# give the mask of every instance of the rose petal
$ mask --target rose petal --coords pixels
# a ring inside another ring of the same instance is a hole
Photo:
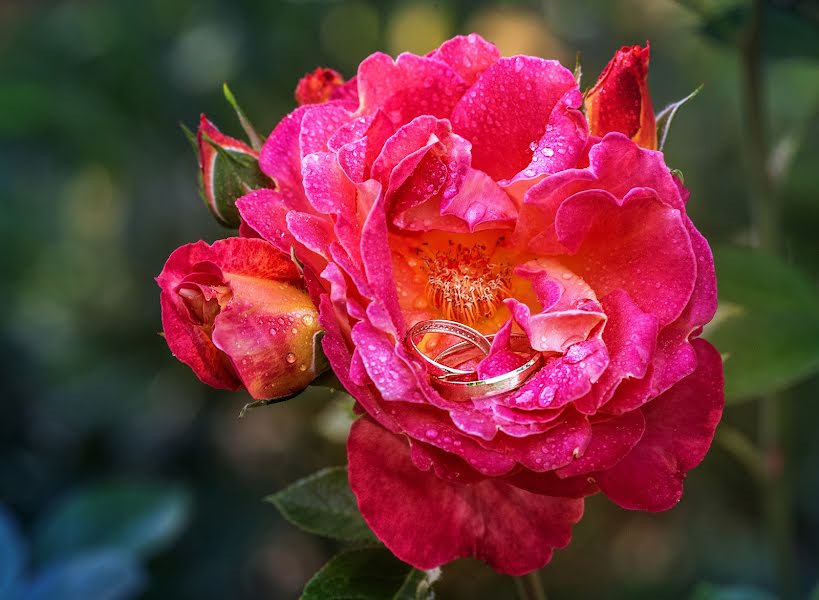
[[[643,409],[646,420],[646,432],[642,439],[624,459],[611,469],[599,473],[597,479],[602,491],[622,508],[651,511],[661,511],[673,507],[680,499],[686,473],[700,463],[711,444],[716,426],[721,416],[724,402],[724,381],[720,355],[707,341],[697,339],[692,342],[699,362],[696,371],[656,399]]]
[[[496,180],[511,178],[530,163],[532,152],[530,144],[540,139],[544,134],[552,109],[569,89],[577,86],[573,74],[556,62],[525,55],[500,59],[487,69],[466,93],[452,112],[452,121],[455,132],[473,143],[473,167],[483,171]]]
[[[616,387],[625,379],[630,378],[641,379],[645,376],[655,352],[659,327],[657,316],[642,311],[625,291],[615,290],[600,301],[608,320],[601,336],[610,356],[609,366],[587,395],[575,402],[575,408],[586,414],[594,414],[601,405],[610,399]]]
[[[457,36],[445,42],[435,51],[431,52],[429,56],[447,63],[455,71],[459,74],[468,85],[472,85],[482,73],[500,58],[500,52],[495,46],[473,32],[467,36]]]
[[[570,539],[571,527],[582,516],[583,500],[548,497],[530,493],[497,480],[486,480],[469,486],[438,478],[431,471],[421,471],[412,463],[408,446],[401,438],[390,434],[366,418],[354,422],[348,441],[349,476],[352,489],[357,498],[361,514],[379,538],[398,558],[420,569],[430,569],[461,557],[472,556],[484,561],[501,573],[519,575],[540,568],[550,560],[553,548],[566,546]],[[401,499],[398,503],[384,499]]]
[[[622,200],[622,205],[613,195],[600,191],[589,191],[577,193],[563,203],[557,213],[555,228],[558,240],[573,256],[564,257],[561,261],[583,277],[600,297],[618,289],[625,290],[638,304],[643,311],[657,315],[662,325],[672,322],[680,315],[690,299],[696,280],[696,261],[688,232],[680,212],[661,201],[653,190],[646,188],[634,188]]]
[[[373,53],[359,65],[357,80],[360,100],[359,115],[369,114],[379,109],[383,110],[393,123],[406,123],[420,115],[429,115],[442,118],[449,117],[454,107],[467,87],[463,80],[451,67],[441,60],[404,53],[395,60],[383,53]]]
[[[581,457],[556,471],[559,477],[564,478],[611,468],[624,458],[643,436],[645,429],[645,419],[640,411],[633,411],[622,416],[600,421],[592,422],[591,439]]]
[[[500,186],[496,183],[485,173],[476,169],[469,169],[457,193],[451,199],[442,201],[440,205],[440,215],[453,215],[466,222],[471,233],[481,229],[504,227],[508,227],[512,225],[517,217],[517,208],[513,202]]]

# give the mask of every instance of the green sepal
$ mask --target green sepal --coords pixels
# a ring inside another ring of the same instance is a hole
[[[658,146],[658,150],[662,151],[666,142],[671,123],[678,110],[685,104],[699,94],[703,87],[702,84],[691,93],[685,97],[677,101],[670,104],[656,114],[656,123]]]
[[[216,205],[216,210],[212,210],[217,221],[228,227],[237,228],[240,223],[240,217],[235,205],[237,199],[256,189],[269,188],[275,187],[274,182],[261,171],[257,158],[250,154],[232,149],[224,148],[204,133],[202,138],[218,152],[213,165],[212,180],[212,193]]]
[[[223,92],[226,99],[234,110],[241,125],[248,137],[252,148],[257,151],[261,150],[263,142],[261,137],[244,112],[239,105],[232,92],[229,88],[226,82],[223,85]]]

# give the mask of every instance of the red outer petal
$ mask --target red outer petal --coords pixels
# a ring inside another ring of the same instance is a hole
[[[354,422],[348,442],[349,478],[362,515],[379,538],[397,557],[419,569],[431,569],[461,557],[471,556],[486,562],[498,572],[519,576],[537,569],[549,562],[554,548],[564,547],[570,540],[571,526],[579,521],[583,511],[583,499],[556,498],[528,492],[497,479],[489,479],[469,485],[438,478],[432,471],[420,471],[411,461],[409,446],[398,436],[392,435],[365,417]]]
[[[623,508],[650,511],[661,511],[673,507],[681,498],[685,473],[701,463],[711,443],[724,406],[724,383],[721,356],[707,341],[696,339],[691,342],[699,360],[697,370],[642,409],[646,419],[646,432],[642,439],[626,457],[614,467],[597,475],[600,487],[607,496]]]

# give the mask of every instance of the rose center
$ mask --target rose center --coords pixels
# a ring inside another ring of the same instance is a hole
[[[511,269],[507,264],[493,262],[487,246],[478,244],[469,247],[451,242],[447,250],[431,252],[420,257],[428,277],[426,287],[426,298],[445,318],[470,325],[482,319],[492,317],[506,297],[510,297]]]

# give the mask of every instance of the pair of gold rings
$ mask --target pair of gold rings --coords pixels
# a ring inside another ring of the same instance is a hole
[[[424,363],[433,384],[442,396],[455,400],[465,400],[492,396],[512,391],[520,387],[542,364],[542,353],[531,350],[526,336],[521,334],[511,334],[511,349],[515,352],[532,352],[524,363],[511,371],[486,379],[479,379],[476,370],[460,368],[468,361],[488,356],[494,335],[485,336],[476,330],[461,323],[440,319],[418,321],[407,333],[404,340],[405,347]],[[429,333],[434,333],[451,335],[463,340],[443,350],[433,358],[422,351],[418,346],[418,338]]]

